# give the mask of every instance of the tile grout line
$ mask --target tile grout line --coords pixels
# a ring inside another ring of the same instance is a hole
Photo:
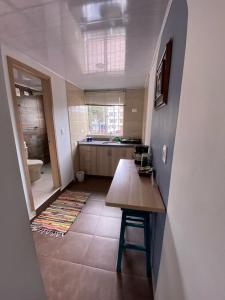
[[[68,264],[72,264],[85,267],[88,268],[94,269],[102,271],[107,272],[120,276],[124,275],[124,276],[137,278],[142,279],[150,279],[146,276],[133,274],[123,273],[124,272],[118,273],[115,271],[103,269],[99,267],[95,267],[88,265],[76,262],[68,261],[64,259],[60,258],[58,258],[50,257],[46,255],[41,255],[41,254],[38,256],[50,259],[57,261],[57,260],[60,261],[64,262]]]

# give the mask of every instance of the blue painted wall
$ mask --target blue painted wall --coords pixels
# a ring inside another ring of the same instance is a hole
[[[169,13],[168,18],[163,31],[159,53],[158,62],[159,62],[165,50],[166,44],[172,37],[173,41],[173,48],[171,68],[169,88],[168,103],[167,105],[157,111],[153,110],[152,118],[151,139],[151,144],[153,151],[153,164],[156,170],[156,179],[165,204],[167,207],[173,156],[174,146],[177,122],[179,107],[180,95],[186,42],[187,23],[188,11],[186,0],[174,0]],[[153,269],[154,277],[157,281],[162,245],[165,221],[165,216],[161,215],[157,215],[154,231],[153,260]],[[162,161],[162,148],[164,144],[168,146],[166,165]]]

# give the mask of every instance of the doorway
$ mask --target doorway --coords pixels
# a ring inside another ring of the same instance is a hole
[[[9,74],[15,114],[21,152],[27,187],[31,208],[36,211],[60,188],[60,179],[56,146],[53,118],[52,101],[51,84],[50,77],[12,58],[7,57]]]

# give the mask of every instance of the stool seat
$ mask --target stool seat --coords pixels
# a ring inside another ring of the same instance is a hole
[[[117,264],[117,272],[121,272],[121,268],[122,256],[125,249],[127,249],[146,252],[146,266],[147,276],[151,276],[151,255],[150,242],[151,238],[150,223],[150,214],[149,212],[139,211],[127,209],[122,209],[122,213],[121,228],[120,233],[119,246]],[[128,243],[125,240],[125,236],[124,238],[126,226],[142,228],[144,229],[144,245],[140,245]]]

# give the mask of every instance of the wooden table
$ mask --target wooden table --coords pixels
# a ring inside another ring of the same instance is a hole
[[[151,268],[151,251],[150,247],[151,235],[150,216],[156,213],[165,213],[165,208],[157,185],[152,185],[150,177],[140,177],[138,173],[137,168],[133,160],[121,159],[119,163],[110,188],[106,198],[106,206],[118,207],[122,209],[122,216],[120,236],[117,265],[117,271],[121,272],[121,263],[123,251],[126,249],[130,249],[144,251],[146,252],[146,259],[147,275],[150,276]],[[145,246],[126,243],[124,236],[126,226],[138,227],[144,229],[145,242]]]

